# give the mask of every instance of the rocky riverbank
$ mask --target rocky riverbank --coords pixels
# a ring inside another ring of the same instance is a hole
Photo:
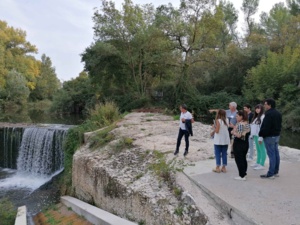
[[[112,129],[95,132],[86,135],[86,143],[75,154],[73,160],[73,170],[72,175],[74,192],[76,197],[122,217],[144,224],[206,224],[208,220],[213,221],[212,216],[219,216],[218,212],[208,213],[200,208],[210,205],[203,199],[203,205],[195,202],[195,193],[189,193],[186,182],[178,175],[183,167],[204,160],[214,158],[212,138],[210,139],[210,127],[199,122],[193,124],[194,136],[190,137],[190,150],[187,157],[183,158],[184,139],[178,157],[173,157],[178,131],[178,121],[174,121],[172,117],[155,113],[130,113]],[[292,158],[292,160],[300,160],[300,151],[281,147],[282,157]],[[102,146],[92,147],[90,143],[95,143],[95,136],[106,133],[102,138],[105,142]]]

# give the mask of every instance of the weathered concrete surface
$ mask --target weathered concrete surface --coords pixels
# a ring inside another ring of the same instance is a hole
[[[15,221],[15,225],[27,225],[27,220],[26,215],[27,211],[26,206],[20,206],[22,207],[18,207],[17,215]]]
[[[235,224],[252,224],[275,225],[281,225],[286,224],[293,225],[300,224],[300,216],[299,212],[300,206],[300,197],[299,193],[300,187],[300,164],[297,158],[297,154],[289,154],[288,158],[285,157],[286,153],[283,149],[283,155],[280,168],[280,176],[273,180],[265,179],[261,179],[259,175],[267,173],[268,164],[265,165],[266,169],[257,171],[248,166],[248,173],[246,181],[237,181],[233,179],[238,173],[236,165],[233,159],[230,159],[228,165],[228,172],[219,174],[211,172],[215,165],[215,160],[209,160],[196,162],[194,166],[190,166],[184,169],[185,174],[193,180],[201,190],[203,190],[216,204],[219,209],[226,214],[231,215],[232,219]]]

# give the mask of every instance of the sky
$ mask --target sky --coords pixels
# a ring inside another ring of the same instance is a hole
[[[56,72],[57,76],[62,82],[67,81],[78,76],[84,66],[81,60],[80,54],[93,43],[93,24],[92,17],[96,8],[101,7],[101,0],[44,0],[40,1],[32,0],[0,0],[0,20],[6,21],[8,25],[26,31],[27,36],[26,40],[38,48],[38,53],[34,56],[40,60],[42,54],[46,54],[51,60]],[[173,6],[178,7],[180,0],[132,0],[136,4],[142,4],[151,3],[155,6],[157,6],[171,2]],[[259,11],[256,16],[257,20],[261,11],[268,12],[274,4],[280,2],[286,2],[283,0],[260,0]],[[230,0],[239,11],[243,0]],[[121,9],[121,5],[125,0],[114,0],[117,9]],[[243,15],[241,13],[238,20],[243,21]],[[243,26],[243,22],[239,22],[240,30]]]

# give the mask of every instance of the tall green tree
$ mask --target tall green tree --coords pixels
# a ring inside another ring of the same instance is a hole
[[[30,92],[29,88],[27,86],[27,82],[24,76],[21,74],[15,71],[10,71],[8,74],[6,81],[5,90],[3,94],[4,99],[7,101],[12,102],[23,105],[27,102]]]
[[[52,65],[51,59],[44,54],[43,54],[41,58],[40,71],[40,73],[36,80],[36,85],[35,89],[31,92],[30,96],[32,100],[40,100],[49,99],[51,100],[56,91],[60,88],[60,82],[55,72],[55,68]]]

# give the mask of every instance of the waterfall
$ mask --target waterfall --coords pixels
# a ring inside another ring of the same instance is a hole
[[[4,127],[0,128],[0,169],[6,168],[14,170],[8,170],[15,175],[0,180],[0,190],[3,188],[13,188],[25,187],[34,190],[49,180],[55,175],[62,171],[64,167],[64,159],[63,142],[68,130],[70,126],[60,125],[44,125],[39,127]]]
[[[16,169],[17,167],[16,163],[18,154],[18,150],[21,143],[23,131],[23,128],[19,127],[4,127],[4,128],[0,130],[0,134],[1,132],[2,134],[0,137],[0,167],[7,168]]]
[[[66,129],[40,128],[35,127],[31,128],[26,128],[24,131],[21,144],[19,151],[19,156],[17,162],[17,167],[18,171],[27,172],[33,175],[50,175],[59,170],[63,168],[64,162],[64,156],[62,147],[63,145],[63,140],[66,134]]]

